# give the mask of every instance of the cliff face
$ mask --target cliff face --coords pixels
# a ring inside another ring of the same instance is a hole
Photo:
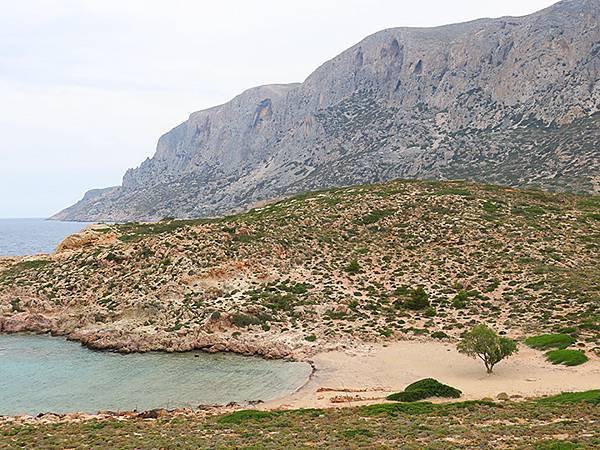
[[[122,186],[97,192],[56,215],[55,219],[100,220],[157,220],[166,216],[187,217],[211,216],[243,209],[259,202],[317,188],[381,181],[396,178],[465,178],[516,186],[537,186],[545,189],[596,192],[600,191],[600,3],[596,0],[565,0],[535,14],[517,18],[486,19],[434,28],[394,28],[375,33],[321,66],[301,84],[262,86],[248,90],[226,104],[192,114],[189,119],[160,138],[154,157],[124,175]]]

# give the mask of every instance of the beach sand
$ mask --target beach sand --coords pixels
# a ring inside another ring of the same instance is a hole
[[[430,377],[463,391],[462,400],[490,398],[496,399],[498,394],[505,393],[509,396],[533,397],[569,391],[580,391],[600,388],[600,359],[588,353],[590,360],[583,365],[572,367],[554,365],[546,361],[544,353],[521,345],[518,353],[497,364],[492,375],[487,374],[482,362],[458,353],[454,344],[436,342],[403,341],[394,343],[365,345],[350,351],[336,351],[317,354],[312,359],[315,370],[310,380],[298,391],[288,396],[264,403],[260,409],[333,407],[360,405],[382,402],[387,394],[403,390],[407,385],[417,380]]]

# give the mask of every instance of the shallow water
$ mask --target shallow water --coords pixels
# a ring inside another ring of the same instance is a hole
[[[14,335],[0,335],[0,415],[33,414],[41,412],[96,412],[100,410],[144,410],[161,407],[196,407],[201,404],[224,404],[232,401],[243,403],[252,400],[268,400],[290,393],[304,384],[311,371],[309,364],[247,357],[231,354],[207,354],[198,352],[172,353],[121,354],[89,350],[76,343],[53,337],[18,334]]]
[[[88,224],[79,222],[69,222],[51,221],[43,219],[0,219],[0,256],[18,256],[31,255],[41,253],[49,253],[55,250],[56,246],[66,237],[83,229]]]

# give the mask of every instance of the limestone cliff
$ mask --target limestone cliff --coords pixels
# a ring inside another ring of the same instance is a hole
[[[160,138],[155,155],[124,175],[122,186],[87,194],[81,201],[57,214],[54,218],[97,221],[110,220],[156,220],[167,216],[184,217],[212,216],[240,210],[260,202],[318,188],[380,181],[396,178],[464,178],[516,186],[533,186],[551,190],[594,192],[600,191],[600,2],[596,0],[565,0],[530,16],[487,19],[433,28],[393,28],[371,35],[318,68],[301,84],[263,86],[249,89],[226,104],[193,113],[189,119]]]

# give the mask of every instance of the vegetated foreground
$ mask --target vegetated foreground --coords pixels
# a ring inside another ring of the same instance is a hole
[[[0,422],[0,448],[238,448],[252,446],[256,448],[423,448],[440,449],[463,448],[523,448],[556,449],[597,448],[600,444],[600,391],[596,390],[525,401],[496,403],[487,401],[476,401],[441,404],[421,403],[392,403],[353,408],[276,411],[241,410],[226,415],[208,416],[200,414],[159,415],[159,419],[130,418],[78,421],[40,422]]]
[[[303,195],[241,214],[213,220],[164,221],[153,224],[102,225],[66,239],[55,255],[0,260],[0,330],[9,332],[25,330],[66,334],[91,346],[126,351],[208,349],[278,357],[302,357],[323,349],[342,348],[355,342],[428,336],[436,338],[455,337],[481,321],[514,338],[544,332],[565,332],[577,336],[578,346],[588,350],[599,346],[600,241],[600,197],[527,191],[465,182],[394,181],[389,183],[330,190]]]

